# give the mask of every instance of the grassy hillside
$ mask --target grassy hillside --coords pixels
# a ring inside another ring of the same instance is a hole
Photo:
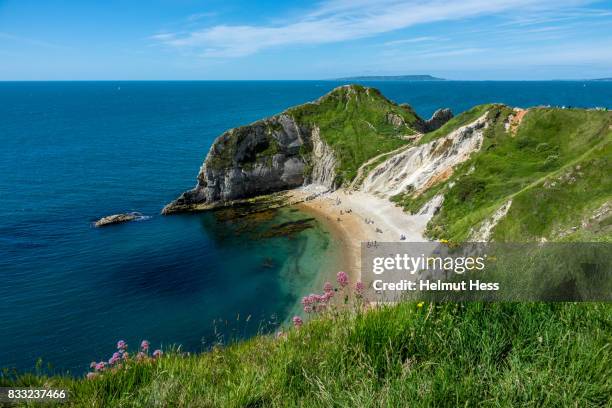
[[[421,120],[412,110],[398,105],[385,98],[378,90],[357,85],[337,88],[316,102],[303,105],[290,109],[287,113],[294,117],[299,123],[319,127],[322,139],[332,147],[339,162],[337,185],[350,181],[356,176],[359,167],[367,160],[379,154],[393,150],[407,143],[403,136],[415,134],[414,125]]]
[[[342,311],[316,318],[298,329],[291,329],[285,337],[262,336],[200,355],[185,355],[175,352],[139,363],[132,362],[114,373],[108,372],[92,380],[55,377],[25,376],[15,381],[0,380],[1,385],[64,387],[73,393],[67,406],[110,407],[278,407],[298,406],[391,407],[521,406],[554,407],[566,406],[597,407],[609,406],[612,389],[612,306],[607,304],[513,304],[509,303],[425,304],[405,303],[368,312]]]
[[[529,110],[515,132],[506,130],[505,123],[514,111],[503,105],[484,105],[459,116],[429,137],[441,135],[450,128],[480,116],[482,109],[488,110],[491,124],[486,130],[482,148],[467,161],[456,168],[452,177],[417,196],[407,193],[393,198],[408,211],[415,211],[430,198],[439,193],[446,194],[441,210],[428,225],[428,233],[433,238],[463,241],[469,238],[471,229],[477,226],[512,198],[512,204],[508,213],[494,229],[493,238],[499,241],[518,241],[542,239],[558,239],[577,229],[584,228],[581,223],[603,205],[612,200],[612,112],[565,109],[537,108]],[[610,214],[598,221],[609,225]]]

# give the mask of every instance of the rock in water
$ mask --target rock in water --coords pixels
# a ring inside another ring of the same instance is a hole
[[[134,213],[126,213],[110,215],[102,218],[95,222],[94,225],[96,227],[101,227],[113,224],[122,223],[126,222],[133,221],[142,217],[141,213],[132,212]]]

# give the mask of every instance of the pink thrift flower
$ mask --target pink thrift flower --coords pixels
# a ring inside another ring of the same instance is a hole
[[[327,302],[334,296],[334,292],[332,291],[330,292],[326,292],[324,296],[326,302]]]
[[[152,355],[154,356],[152,357],[158,358],[156,357],[161,357],[163,353],[162,352],[162,351],[158,349],[154,351]]]
[[[355,292],[357,296],[361,296],[362,295],[365,288],[364,284],[360,281],[358,281],[355,285]]]
[[[313,311],[313,307],[309,305],[305,305],[303,309],[305,313],[311,313]]]
[[[109,365],[113,365],[119,361],[120,361],[121,358],[121,354],[117,352],[116,351],[110,359],[109,359],[108,363]]]
[[[344,287],[348,285],[349,281],[348,275],[345,272],[341,271],[337,273],[337,280],[341,287]]]
[[[136,360],[139,361],[141,361],[145,359],[146,358],[146,354],[143,352],[138,352],[136,356]]]
[[[324,287],[323,287],[326,294],[334,291],[333,286],[330,282],[325,282]]]
[[[127,343],[123,340],[119,340],[117,343],[117,349],[122,350],[128,349],[127,348]]]
[[[106,363],[104,362],[100,362],[96,364],[95,369],[96,371],[100,371],[104,370],[104,369],[106,365]]]
[[[148,351],[150,345],[149,341],[145,340],[144,339],[141,343],[140,348],[141,346],[142,351]]]
[[[294,325],[294,327],[298,328],[302,326],[303,324],[303,320],[298,316],[294,316],[292,320]]]
[[[86,377],[88,380],[92,380],[96,378],[98,375],[98,373],[93,372],[89,372]]]

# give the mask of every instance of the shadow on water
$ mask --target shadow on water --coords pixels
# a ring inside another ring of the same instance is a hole
[[[245,203],[231,207],[219,209],[212,212],[212,217],[202,217],[202,225],[206,232],[212,235],[216,244],[233,244],[236,238],[249,242],[273,238],[296,238],[296,235],[303,231],[314,228],[316,220],[310,217],[304,217],[298,210],[287,208],[270,208],[264,203]]]

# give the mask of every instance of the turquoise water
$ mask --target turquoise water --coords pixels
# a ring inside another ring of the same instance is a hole
[[[300,295],[311,290],[320,272],[329,272],[336,249],[333,238],[314,220],[311,228],[286,236],[263,237],[253,233],[253,225],[241,226],[207,214],[158,216],[163,205],[194,184],[197,171],[213,139],[228,128],[248,123],[296,104],[315,99],[340,83],[325,81],[272,81],[268,82],[64,82],[0,83],[0,298],[0,366],[31,370],[39,357],[59,370],[83,373],[90,361],[109,357],[115,341],[123,338],[133,345],[145,337],[156,347],[176,343],[191,351],[200,351],[216,341],[248,336],[271,329],[287,317]],[[438,107],[451,107],[456,113],[479,103],[500,102],[521,106],[544,104],[612,108],[612,83],[589,82],[370,82],[391,99],[412,104],[421,115],[428,116]],[[103,215],[134,210],[152,217],[148,220],[94,230],[89,223]],[[260,232],[285,222],[307,218],[305,214],[284,210],[255,225]]]

